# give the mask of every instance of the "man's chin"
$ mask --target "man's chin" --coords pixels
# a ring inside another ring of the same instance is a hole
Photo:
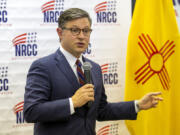
[[[77,51],[80,55],[81,54],[87,50],[85,49],[77,49]]]

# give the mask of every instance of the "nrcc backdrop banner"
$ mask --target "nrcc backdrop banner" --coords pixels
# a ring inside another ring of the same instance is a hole
[[[0,120],[0,135],[33,135],[33,123],[26,123],[23,114],[24,89],[26,81],[26,76],[31,63],[35,60],[56,51],[56,50],[60,45],[56,31],[57,25],[57,20],[60,14],[66,9],[74,7],[82,8],[88,12],[92,18],[93,22],[92,27],[93,31],[91,37],[88,49],[84,53],[84,55],[100,64],[103,72],[103,79],[106,90],[106,94],[108,95],[108,101],[115,102],[124,100],[125,70],[126,48],[129,29],[131,22],[131,0],[53,0],[0,0],[0,113],[1,111]],[[119,135],[128,135],[129,133],[123,121],[109,121],[107,122],[97,122],[96,130],[98,135],[106,134]],[[178,0],[174,0],[174,6],[177,13],[177,19],[179,20],[180,4]]]

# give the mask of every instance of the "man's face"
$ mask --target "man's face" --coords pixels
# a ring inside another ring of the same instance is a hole
[[[74,31],[75,29],[74,28],[78,28],[86,30],[89,30],[90,28],[90,24],[88,20],[88,18],[81,18],[77,19],[67,22],[64,27],[65,27],[65,29],[59,28],[57,28],[57,32],[61,40],[61,44],[64,49],[69,52],[73,55],[78,58],[81,54],[82,53],[87,49],[90,37],[90,33],[89,35],[84,34],[82,30],[81,30],[79,34],[77,34],[77,35],[72,32],[71,33],[72,27]]]

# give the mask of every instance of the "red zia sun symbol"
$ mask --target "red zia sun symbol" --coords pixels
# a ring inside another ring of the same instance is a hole
[[[138,83],[136,84],[140,83],[145,84],[153,75],[157,74],[162,85],[165,90],[168,90],[170,87],[170,78],[168,74],[168,72],[165,66],[165,63],[168,59],[175,51],[173,50],[175,46],[174,41],[171,41],[171,43],[168,39],[159,51],[147,33],[146,37],[143,33],[139,36],[139,40],[140,40],[138,43],[140,47],[148,59],[148,61],[141,67],[135,72],[135,81]]]

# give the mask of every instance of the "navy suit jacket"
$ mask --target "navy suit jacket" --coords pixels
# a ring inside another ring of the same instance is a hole
[[[90,108],[82,107],[75,109],[75,113],[71,115],[70,111],[70,107],[69,98],[72,97],[76,90],[80,88],[79,84],[75,75],[69,64],[63,54],[58,49],[55,53],[37,60],[33,62],[30,68],[27,76],[27,80],[25,88],[24,105],[24,116],[26,121],[29,122],[35,123],[34,128],[34,135],[95,135],[95,126],[96,120],[102,121],[107,120],[133,119],[136,119],[137,115],[135,111],[134,102],[132,101],[128,102],[110,103],[107,102],[107,98],[104,87],[102,77],[101,69],[99,65],[85,58],[82,58],[86,61],[90,62],[92,65],[91,73],[95,92],[95,100]]]

